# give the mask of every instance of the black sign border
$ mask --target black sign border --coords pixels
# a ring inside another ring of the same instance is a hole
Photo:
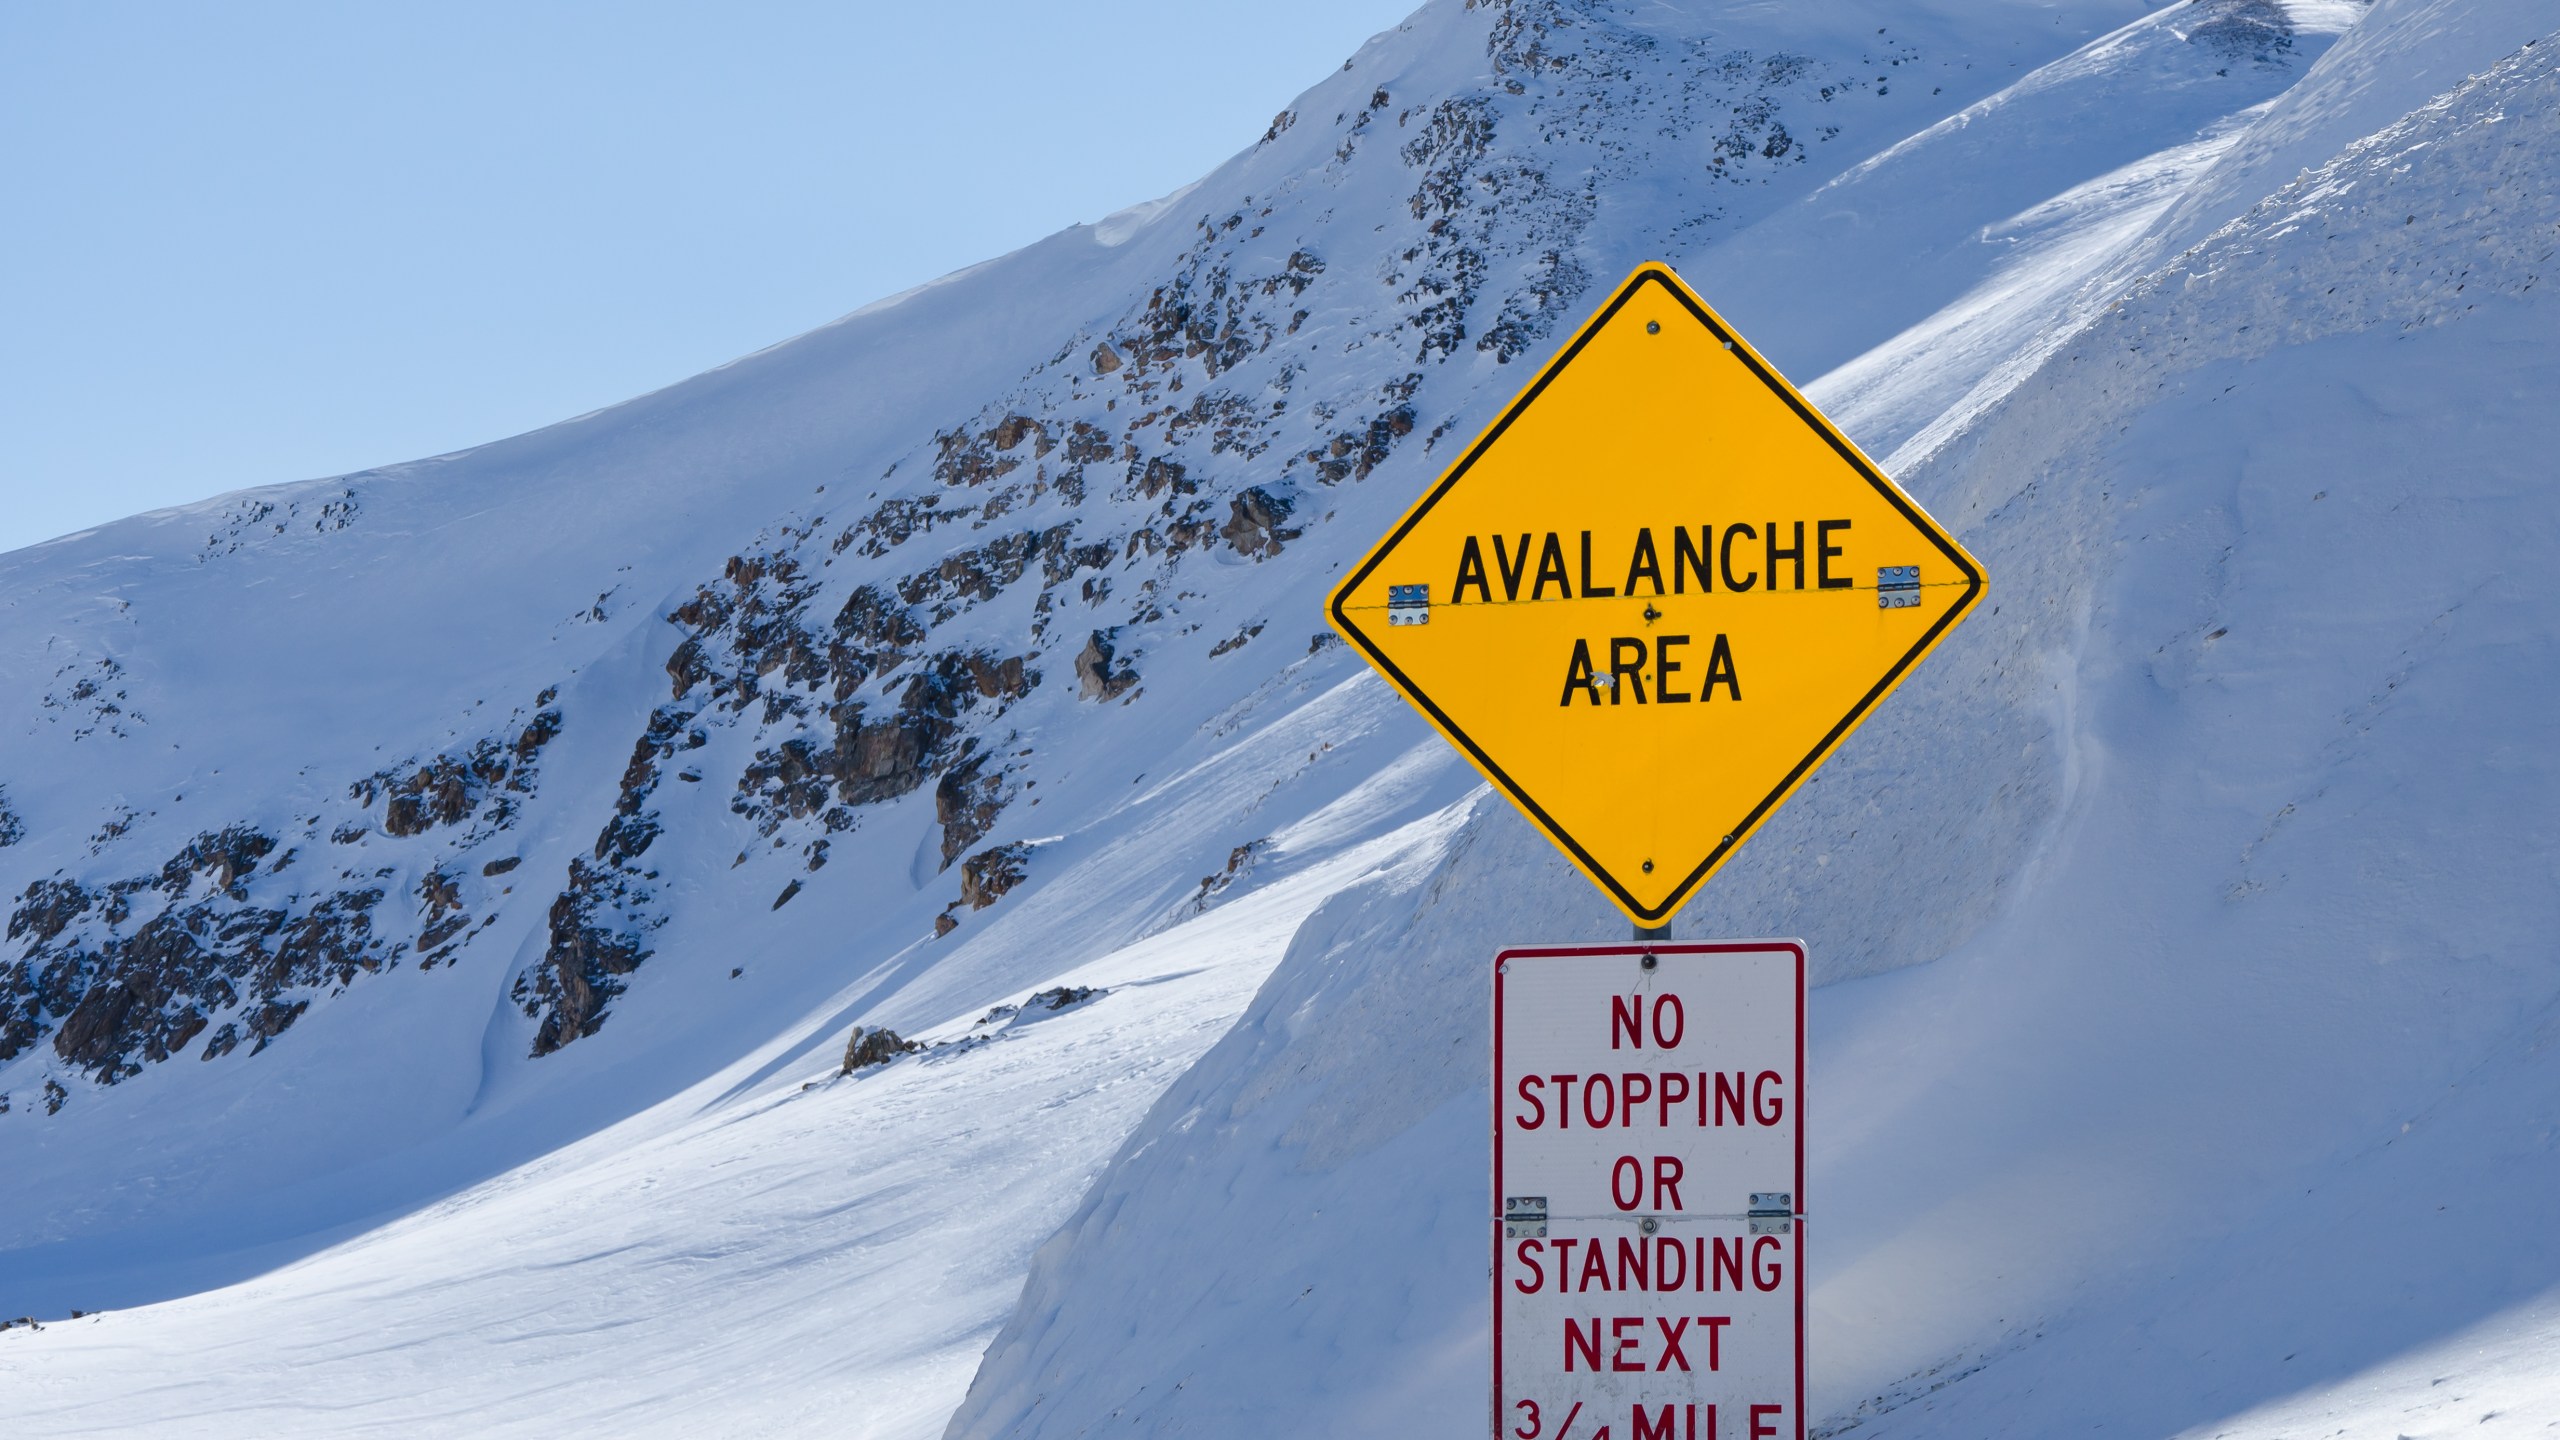
[[[1654,924],[1670,917],[1801,781],[1979,598],[1985,584],[1980,569],[1823,417],[1662,266],[1640,267],[1614,298],[1535,379],[1336,590],[1328,606],[1333,623],[1465,752],[1632,914]],[[1967,590],[1852,707],[1656,908],[1643,905],[1382,651],[1345,611],[1344,600],[1361,587],[1409,533],[1628,303],[1649,285],[1658,286],[1748,366],[1752,373],[1937,548],[1965,579]]]

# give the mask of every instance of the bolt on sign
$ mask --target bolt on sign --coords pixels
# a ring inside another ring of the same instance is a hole
[[[1985,582],[1978,563],[1664,265],[1641,266],[1331,594],[1328,613],[1336,628],[1640,925],[1663,924],[1980,598]]]
[[[1496,958],[1493,1190],[1495,1201],[1494,1435],[1533,1440],[1803,1440],[1804,1349],[1802,1100],[1805,950],[1796,940],[1515,948]]]

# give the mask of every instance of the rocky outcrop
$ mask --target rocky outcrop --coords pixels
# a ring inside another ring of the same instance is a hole
[[[1005,654],[980,647],[924,648],[934,626],[1005,591],[1037,567],[1051,587],[1111,558],[1108,548],[1074,543],[1072,525],[1011,532],[953,552],[892,582],[856,584],[828,620],[799,548],[811,531],[785,531],[784,544],[731,557],[718,583],[703,585],[667,618],[686,632],[666,664],[676,702],[659,708],[635,743],[611,819],[554,903],[550,939],[543,958],[516,982],[515,998],[537,1025],[534,1053],[547,1053],[599,1028],[630,971],[648,958],[655,886],[643,860],[665,824],[651,798],[678,756],[707,744],[711,727],[751,724],[763,734],[739,777],[729,807],[768,837],[795,823],[832,834],[853,828],[861,808],[901,798],[932,782],[947,842],[963,848],[985,833],[1012,790],[969,733],[972,725],[1001,715],[1040,683],[1033,653]],[[992,477],[1017,455],[1037,459],[1059,443],[1037,419],[1014,413],[941,446],[951,484]],[[934,506],[883,507],[836,538],[826,549],[882,548],[927,529]],[[806,845],[811,871],[824,862],[823,834]],[[773,902],[777,909],[799,892],[796,881]]]
[[[781,820],[817,817],[831,830],[850,828],[853,808],[896,798],[919,788],[965,747],[956,744],[963,715],[990,701],[997,713],[1028,693],[1039,679],[1024,656],[1001,657],[991,652],[952,650],[931,657],[910,672],[893,708],[881,714],[861,701],[839,703],[826,710],[824,728],[798,734],[758,752],[741,777],[733,811],[757,820],[763,833],[771,834]]]
[[[475,818],[491,795],[498,796],[486,819],[500,829],[510,824],[523,798],[533,793],[536,763],[543,748],[559,734],[564,719],[558,710],[543,708],[511,740],[485,739],[464,753],[441,755],[404,770],[381,771],[350,786],[349,797],[368,810],[378,801],[383,802],[382,831],[398,839],[415,836],[440,826],[457,826]],[[548,689],[537,699],[537,706],[550,706],[557,689]]]
[[[607,1003],[624,989],[625,979],[650,957],[641,939],[650,922],[636,911],[647,898],[626,874],[580,857],[571,861],[569,881],[550,906],[546,951],[538,965],[518,978],[511,994],[538,1026],[530,1053],[543,1056],[602,1027]]]
[[[1028,860],[1033,846],[1019,842],[987,849],[969,857],[962,865],[961,900],[971,910],[987,908],[1018,885],[1026,877]]]
[[[882,1064],[925,1048],[920,1042],[907,1040],[888,1027],[856,1026],[849,1037],[844,1051],[839,1075],[849,1075],[859,1070]]]
[[[206,1059],[236,1047],[244,1025],[261,1049],[307,1008],[308,998],[288,998],[290,992],[340,986],[392,964],[407,947],[376,934],[372,917],[386,894],[377,886],[356,885],[315,896],[280,894],[266,904],[251,903],[260,864],[278,849],[277,838],[243,825],[198,835],[152,873],[93,886],[61,876],[30,883],[9,916],[7,936],[25,947],[0,974],[0,1062],[17,1057],[50,1032],[57,1057],[101,1083],[115,1083],[183,1050],[224,1012],[233,1014],[208,1043]],[[289,852],[265,872],[282,869]]]
[[[599,1029],[607,1005],[650,953],[643,938],[659,921],[647,908],[654,897],[639,859],[662,833],[658,814],[649,804],[669,759],[707,744],[708,734],[693,723],[696,713],[675,705],[654,710],[621,776],[614,809],[588,855],[572,858],[566,883],[548,908],[545,952],[511,987],[510,996],[537,1026],[531,1054],[541,1056]]]
[[[1079,680],[1081,698],[1089,700],[1109,700],[1117,697],[1138,683],[1139,675],[1125,664],[1115,671],[1113,665],[1116,655],[1112,632],[1098,630],[1092,632],[1086,645],[1075,658],[1074,667]]]
[[[984,837],[1013,793],[1002,771],[989,769],[989,755],[980,751],[948,769],[936,787],[936,819],[941,828],[940,868],[946,870],[971,846]]]
[[[2295,47],[2295,25],[2284,7],[2275,0],[2196,0],[2191,11],[2186,32],[2187,42],[2213,50],[2226,63],[2248,63],[2265,68],[2276,68],[2289,62]]]
[[[363,844],[373,828],[333,804],[299,820],[300,831],[237,823],[198,833],[156,862],[101,879],[59,872],[28,883],[11,909],[5,933],[17,954],[0,968],[0,1063],[48,1039],[60,1062],[110,1085],[203,1039],[202,1058],[217,1059],[246,1044],[253,1055],[280,1036],[321,996],[394,967],[414,950],[425,970],[452,959],[471,931],[471,882],[462,854],[505,830],[535,791],[541,754],[563,727],[555,690],[544,690],[529,717],[519,709],[502,730],[465,748],[378,772],[347,787],[345,806],[380,811],[382,834],[405,843],[434,831],[461,830],[424,866],[357,862],[294,868],[298,855]],[[91,856],[121,854],[142,815],[125,809],[91,837]],[[413,931],[404,904],[385,899],[413,892],[417,900]],[[511,860],[491,862],[483,876],[505,873]]]
[[[1287,540],[1296,538],[1303,532],[1283,525],[1293,508],[1291,500],[1257,485],[1244,490],[1231,500],[1232,514],[1219,533],[1239,552],[1257,559],[1278,555]]]
[[[1424,377],[1416,371],[1380,388],[1377,412],[1363,424],[1337,430],[1326,442],[1293,458],[1290,464],[1307,463],[1319,481],[1327,485],[1364,480],[1391,456],[1398,441],[1413,432],[1417,413],[1410,401]]]

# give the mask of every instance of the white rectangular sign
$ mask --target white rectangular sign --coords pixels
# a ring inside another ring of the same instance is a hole
[[[1494,991],[1494,1435],[1519,1440],[1803,1440],[1802,1128],[1805,955],[1801,941],[1704,942],[1510,948],[1497,957]]]

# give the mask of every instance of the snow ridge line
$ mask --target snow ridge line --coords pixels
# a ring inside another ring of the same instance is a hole
[[[2560,129],[2560,32],[2554,32],[2298,177],[2131,287],[1998,400],[1946,415],[1911,440],[1902,452],[1907,470],[1985,476],[1998,472],[1965,448],[1993,428],[1985,422],[1995,408],[2031,404],[2075,433],[2095,433],[2124,403],[2104,365],[2075,371],[2085,358],[2111,352],[2152,355],[2163,373],[2181,373],[2216,360],[2252,358],[2282,346],[2389,324],[2408,330],[2457,318],[2485,294],[2521,296],[2538,284],[2560,250],[2560,186],[2538,161]],[[2326,230],[2314,263],[2277,241],[2314,228]],[[1987,479],[1966,492],[1977,503],[1988,496]]]

